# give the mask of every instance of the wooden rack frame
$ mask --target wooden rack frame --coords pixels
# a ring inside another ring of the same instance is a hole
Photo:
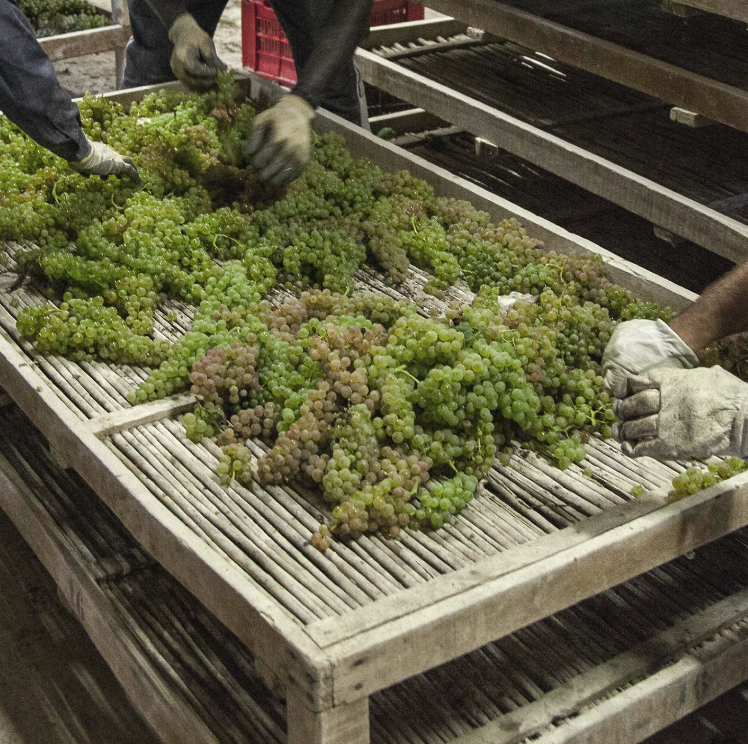
[[[666,0],[663,4],[663,9],[681,15],[681,8],[692,13],[705,12],[748,23],[748,8],[743,0]]]
[[[153,492],[160,487],[143,481],[115,452],[114,441],[127,441],[128,431],[147,422],[166,422],[190,404],[185,396],[102,416],[84,416],[72,410],[60,392],[30,357],[4,332],[0,336],[0,375],[4,388],[53,445],[61,460],[83,477],[146,550],[242,640],[255,655],[268,678],[285,685],[288,703],[289,744],[369,744],[368,697],[373,693],[472,650],[748,524],[748,473],[675,504],[666,505],[663,491],[652,491],[648,497],[612,506],[571,526],[336,616],[301,624],[278,600],[166,506]],[[415,175],[428,180],[439,195],[467,199],[497,220],[514,215],[549,248],[565,253],[600,254],[614,279],[644,298],[658,300],[682,308],[694,299],[694,295],[455,176],[399,149],[323,111],[315,122],[318,133],[341,132],[354,155],[369,157],[386,170],[408,169]],[[276,101],[281,92],[278,87],[250,77],[247,82],[254,100]],[[112,96],[125,104],[156,88],[139,89]],[[646,467],[631,462],[628,479],[647,476]],[[534,471],[547,489],[560,486],[540,471]],[[630,461],[617,462],[624,480]]]
[[[371,84],[502,148],[652,222],[656,226],[667,230],[737,263],[748,260],[748,226],[563,139],[421,75],[365,49],[356,51],[357,64],[366,82]]]
[[[111,0],[111,11],[112,25],[38,39],[39,43],[52,61],[56,61],[110,51],[115,51],[115,80],[118,91],[123,85],[125,58],[125,49],[131,34],[127,0]],[[99,3],[93,3],[99,8]]]
[[[424,4],[435,10],[571,65],[648,94],[671,104],[702,115],[710,119],[748,132],[748,91],[720,82],[551,21],[495,0],[427,0]],[[744,5],[739,0],[735,0],[734,7]],[[694,0],[694,3],[709,2],[709,0]]]

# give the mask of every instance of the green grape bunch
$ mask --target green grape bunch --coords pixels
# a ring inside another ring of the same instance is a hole
[[[284,189],[268,188],[243,161],[243,144],[252,129],[255,110],[228,73],[220,73],[217,89],[198,96],[165,88],[128,107],[87,94],[79,104],[85,133],[135,160],[144,185],[110,177],[86,179],[0,118],[0,239],[14,243],[15,268],[48,300],[19,309],[17,330],[41,352],[83,362],[95,360],[145,367],[144,382],[127,396],[132,406],[191,390],[199,404],[183,417],[186,438],[197,444],[214,437],[223,449],[216,476],[225,487],[306,482],[326,501],[330,519],[315,535],[312,542],[323,550],[335,539],[374,534],[397,540],[403,530],[441,529],[469,505],[492,466],[507,466],[516,447],[532,450],[563,470],[583,461],[590,436],[609,437],[614,418],[610,398],[601,385],[601,355],[617,323],[630,317],[669,318],[668,309],[639,301],[611,281],[599,256],[564,256],[547,250],[514,219],[495,221],[465,201],[436,196],[431,185],[407,172],[388,173],[366,158],[354,158],[339,135],[313,136],[311,161],[300,178]],[[424,291],[442,299],[459,283],[473,292],[472,300],[441,303],[442,310],[430,314],[411,301],[392,299],[409,289],[414,265],[429,275]],[[361,276],[375,272],[382,292],[359,292]],[[254,458],[250,439],[266,447],[266,455]],[[61,13],[78,0],[55,0]]]

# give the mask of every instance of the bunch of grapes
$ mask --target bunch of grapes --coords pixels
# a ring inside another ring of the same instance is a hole
[[[236,89],[230,75],[220,75],[218,89],[203,95],[160,90],[125,111],[119,104],[87,95],[79,106],[86,134],[134,158],[144,181],[140,189],[127,179],[82,177],[0,118],[0,239],[18,242],[15,268],[41,289],[50,302],[20,311],[17,328],[43,352],[152,367],[148,378],[127,397],[133,404],[192,390],[200,404],[183,418],[187,436],[195,441],[216,436],[224,451],[217,470],[222,483],[308,481],[320,488],[331,509],[331,520],[313,538],[317,547],[328,547],[332,537],[377,533],[396,538],[402,529],[440,528],[464,508],[497,458],[505,462],[516,445],[533,450],[562,469],[582,460],[589,436],[609,437],[614,416],[601,379],[600,358],[617,322],[634,317],[669,319],[669,310],[639,301],[610,281],[598,256],[564,256],[546,250],[513,219],[497,223],[466,202],[436,196],[430,185],[407,172],[385,173],[369,160],[353,157],[339,135],[314,136],[311,161],[301,177],[285,189],[268,188],[243,161],[244,143],[253,125],[254,111]],[[386,285],[402,285],[414,264],[433,275],[425,289],[438,296],[463,279],[475,294],[472,302],[450,304],[442,313],[429,313],[411,302],[356,290],[357,275],[367,262],[378,269]],[[191,328],[171,344],[154,337],[162,317],[172,318],[173,302],[194,306]],[[251,437],[263,440],[269,452],[255,463],[246,444]]]
[[[668,501],[673,503],[748,470],[748,464],[739,457],[734,456],[720,462],[710,463],[706,469],[699,467],[691,467],[672,480],[672,489],[668,495]]]

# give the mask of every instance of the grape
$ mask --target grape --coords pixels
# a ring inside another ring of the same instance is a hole
[[[43,353],[149,367],[148,378],[127,397],[133,405],[190,390],[199,402],[183,419],[186,437],[195,442],[214,436],[223,449],[216,470],[221,483],[305,483],[319,490],[332,515],[311,539],[322,550],[334,539],[376,534],[397,540],[403,529],[439,529],[467,507],[495,461],[509,467],[514,446],[532,450],[563,470],[583,461],[590,436],[609,437],[615,416],[601,376],[601,356],[617,323],[630,317],[669,318],[668,309],[639,301],[609,280],[600,257],[561,255],[544,249],[514,218],[495,223],[467,202],[436,196],[431,186],[407,172],[385,173],[370,161],[352,156],[340,135],[314,136],[311,161],[300,178],[284,189],[268,187],[243,162],[243,146],[256,114],[223,72],[216,90],[200,95],[163,89],[129,108],[87,94],[79,105],[86,135],[134,158],[144,182],[138,190],[127,179],[83,177],[0,118],[0,239],[17,243],[14,268],[37,286],[50,301],[18,312],[17,329]],[[471,302],[443,304],[444,312],[429,312],[415,302],[355,289],[365,265],[378,267],[384,285],[404,285],[413,264],[431,274],[424,290],[440,297],[461,280],[475,293]],[[674,490],[686,494],[727,475],[733,465],[684,476]],[[246,442],[260,439],[268,452],[255,463]],[[156,335],[167,322],[175,330],[182,328],[171,343]],[[192,321],[177,310],[189,305]]]
[[[748,464],[739,457],[734,456],[719,462],[709,464],[706,470],[699,467],[691,467],[672,480],[672,489],[668,495],[668,501],[672,503],[732,477],[748,470]]]

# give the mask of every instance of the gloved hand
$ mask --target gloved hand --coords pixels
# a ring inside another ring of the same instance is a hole
[[[218,58],[213,40],[198,24],[190,13],[183,13],[174,22],[169,31],[169,38],[175,46],[170,61],[172,70],[178,79],[189,88],[198,91],[203,91],[215,86],[218,72],[226,69],[226,65]]]
[[[252,133],[246,147],[246,155],[249,163],[259,171],[260,180],[269,181],[273,186],[288,183],[300,176],[311,155],[311,123],[314,117],[314,108],[299,96],[289,94],[281,99],[275,106],[260,114],[255,118]]]
[[[71,168],[86,176],[97,175],[105,177],[110,175],[127,176],[137,184],[141,185],[141,180],[131,158],[123,156],[104,143],[89,141],[89,152],[81,161],[68,161]]]
[[[660,367],[676,367],[686,369],[692,369],[698,365],[698,359],[696,355],[668,325],[661,320],[631,320],[619,324],[614,331],[603,355],[602,368],[605,389],[615,397],[623,397],[626,393],[626,384],[629,377],[642,374],[652,369]]]
[[[741,457],[748,456],[748,385],[719,366],[689,370],[666,368],[653,369],[641,376],[628,378],[628,397],[614,401],[614,410],[619,420],[613,428],[613,435],[622,442],[624,453],[635,457],[648,456],[660,459],[677,459],[735,455]]]

